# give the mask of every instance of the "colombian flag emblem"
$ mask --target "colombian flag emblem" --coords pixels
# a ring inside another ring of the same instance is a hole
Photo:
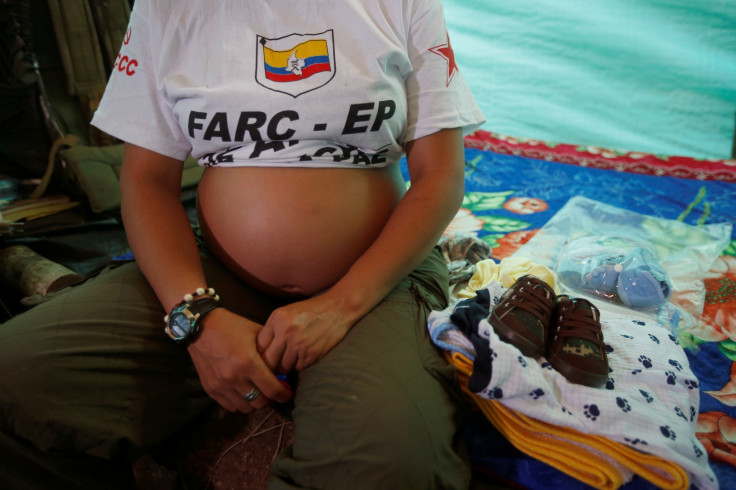
[[[281,38],[273,39],[257,36],[257,63],[256,78],[258,83],[272,90],[288,94],[295,97],[325,85],[334,77],[335,71],[333,30],[329,30],[318,34],[294,34]]]

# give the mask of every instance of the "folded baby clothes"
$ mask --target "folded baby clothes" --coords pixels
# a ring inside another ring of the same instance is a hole
[[[643,453],[628,446],[598,435],[588,434],[566,427],[546,423],[509,408],[499,401],[479,397],[468,388],[468,382],[473,370],[473,362],[461,353],[447,353],[448,361],[457,368],[462,387],[489,420],[512,444],[523,452],[595,488],[604,489],[615,489],[628,482],[636,474],[662,489],[685,489],[689,487],[689,476],[681,466],[657,456]]]
[[[479,297],[476,309],[464,302],[431,313],[428,327],[432,339],[440,348],[465,356],[472,367],[466,377],[474,382],[466,388],[477,397],[495,401],[530,420],[564,429],[572,434],[586,434],[606,440],[630,448],[637,457],[615,458],[608,454],[620,467],[642,461],[647,454],[680,467],[694,486],[705,490],[717,488],[716,478],[708,464],[707,455],[694,433],[699,407],[699,383],[691,370],[685,353],[674,335],[644,313],[604,301],[597,301],[610,372],[607,382],[601,388],[593,388],[569,382],[542,357],[535,359],[522,355],[518,348],[501,340],[480,311],[493,307],[506,289],[498,282],[492,282]],[[671,467],[660,484],[677,486],[683,481]],[[467,311],[454,317],[463,321],[470,319],[471,325],[458,325],[450,319],[461,304]],[[647,478],[645,468],[630,466],[629,470]],[[658,472],[655,464],[649,477]],[[605,479],[616,482],[609,474]],[[596,452],[608,446],[595,447]]]

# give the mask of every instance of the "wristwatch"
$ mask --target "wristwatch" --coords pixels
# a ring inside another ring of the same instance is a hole
[[[166,334],[176,342],[181,343],[190,341],[194,339],[199,331],[199,323],[204,316],[216,308],[220,307],[220,303],[208,295],[188,302],[184,302],[174,308],[168,316],[167,323],[165,330]]]

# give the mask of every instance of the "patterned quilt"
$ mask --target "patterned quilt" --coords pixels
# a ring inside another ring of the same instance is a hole
[[[709,160],[618,151],[511,138],[479,130],[466,138],[466,192],[464,205],[447,231],[473,235],[490,245],[492,259],[499,260],[510,256],[524,244],[573,197],[581,196],[646,215],[698,225],[727,222],[736,224],[736,160]],[[721,488],[736,488],[736,230],[730,243],[712,265],[704,279],[706,292],[702,324],[686,332],[685,355],[700,384],[700,405],[696,434],[708,453],[709,461]],[[580,483],[512,447],[482,419],[466,435],[474,467],[503,481],[527,487],[574,488]],[[625,488],[652,488],[650,482],[634,479]]]

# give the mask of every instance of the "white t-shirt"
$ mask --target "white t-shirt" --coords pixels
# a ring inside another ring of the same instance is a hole
[[[203,166],[256,166],[357,167],[384,166],[399,160],[403,153],[403,144],[445,128],[462,127],[466,135],[485,121],[456,65],[439,0],[205,0],[136,0],[127,32],[104,96],[91,124],[117,138],[180,160],[191,154]]]

